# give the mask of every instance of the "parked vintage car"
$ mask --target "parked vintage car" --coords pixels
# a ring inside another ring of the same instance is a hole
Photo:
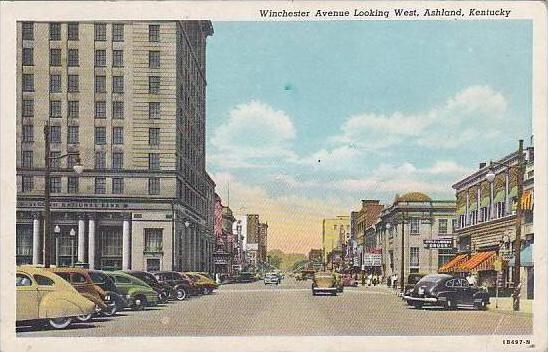
[[[343,275],[342,280],[342,285],[344,286],[357,287],[359,283],[357,279],[355,279],[352,275],[346,274],[348,275]]]
[[[267,273],[264,278],[264,283],[265,285],[272,284],[279,285],[281,281],[279,277],[276,273]]]
[[[193,278],[185,272],[177,272],[180,276],[181,277],[188,282],[189,286],[189,292],[188,292],[190,296],[194,296],[201,295],[203,292],[201,287],[194,278]]]
[[[187,278],[183,277],[180,273],[171,271],[161,271],[153,273],[153,274],[160,283],[165,283],[171,287],[171,297],[180,301],[185,300],[191,293],[192,288],[191,284]]]
[[[84,297],[72,286],[67,281],[56,275],[42,268],[37,268],[29,266],[17,267],[16,274],[16,321],[17,325],[31,325],[47,323],[51,327],[57,329],[63,329],[70,325],[73,320],[76,316],[85,316],[90,315],[95,312],[95,303]]]
[[[334,296],[336,296],[338,291],[336,279],[334,274],[330,272],[316,272],[313,277],[312,289],[312,293],[314,296],[318,293],[329,293]]]
[[[90,270],[89,274],[93,282],[104,290],[109,297],[110,295],[110,302],[108,305],[109,309],[104,310],[101,313],[106,316],[112,316],[116,314],[116,312],[121,311],[129,306],[129,295],[122,293],[120,289],[116,287],[116,285],[111,277],[100,271],[96,270]]]
[[[151,273],[143,271],[125,271],[126,273],[135,277],[143,281],[155,290],[158,294],[159,302],[164,303],[168,301],[170,294],[171,288],[168,284],[164,283],[160,283],[155,276]]]
[[[410,273],[407,278],[407,280],[405,284],[404,293],[402,300],[405,296],[409,296],[413,290],[415,286],[426,274],[418,273]],[[407,303],[412,306],[412,301],[408,299]]]
[[[158,295],[154,289],[141,280],[133,276],[121,271],[114,271],[105,273],[114,280],[116,286],[123,294],[127,295],[129,303],[129,307],[134,310],[143,310],[148,306],[155,306],[158,302]]]
[[[198,286],[198,287],[201,291],[202,294],[207,295],[209,294],[219,287],[219,285],[212,279],[208,276],[207,277],[204,273],[194,272],[186,272],[185,274],[193,280],[194,280],[194,284]]]
[[[483,311],[489,303],[489,294],[482,288],[470,285],[466,279],[444,274],[431,274],[423,277],[415,286],[410,294],[404,296],[404,299],[411,302],[414,307],[420,309],[424,305],[433,305],[445,307],[447,309],[454,309],[461,305],[471,305]]]
[[[96,312],[99,313],[103,311],[110,311],[111,297],[99,286],[94,283],[89,274],[89,270],[81,268],[50,268],[52,267],[46,269],[56,274],[64,279],[68,282],[82,295],[96,304]],[[92,318],[92,314],[88,314],[86,315],[77,316],[77,319],[83,322],[88,321]]]

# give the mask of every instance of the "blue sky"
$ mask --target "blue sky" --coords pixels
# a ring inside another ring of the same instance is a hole
[[[528,139],[531,133],[531,23],[525,21],[333,21],[329,22],[214,22],[214,36],[209,38],[207,52],[207,139],[208,169],[217,183],[217,191],[227,203],[227,184],[231,190],[230,205],[236,213],[259,213],[268,222],[273,247],[304,252],[312,246],[318,246],[321,231],[319,224],[322,218],[347,213],[359,207],[360,198],[376,198],[388,204],[397,192],[422,191],[436,198],[450,199],[454,197],[451,184],[477,167],[479,162],[503,156],[516,148],[518,138]]]

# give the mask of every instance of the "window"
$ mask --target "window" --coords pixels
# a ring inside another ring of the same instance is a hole
[[[34,187],[33,176],[22,176],[22,192],[28,192],[32,191]]]
[[[25,40],[33,40],[34,38],[34,23],[32,22],[23,22],[22,25],[22,39]]]
[[[78,92],[79,90],[79,76],[77,75],[68,75],[67,87],[67,91],[70,92]]]
[[[114,152],[112,155],[112,169],[117,170],[123,169],[123,153],[121,152]]]
[[[159,195],[160,193],[160,179],[158,178],[149,178],[148,183],[148,187],[149,195]]]
[[[124,91],[124,76],[113,76],[112,79],[112,92],[115,93],[123,93]]]
[[[67,138],[67,144],[78,144],[79,142],[79,127],[77,126],[70,126],[68,127]]]
[[[152,94],[158,94],[160,90],[160,77],[158,76],[149,76],[149,93]]]
[[[413,267],[418,267],[419,265],[419,247],[410,247],[410,266]]]
[[[54,75],[50,75],[50,92],[55,93],[61,92],[61,76],[57,74],[52,74]]]
[[[95,180],[95,194],[105,194],[106,190],[106,179],[103,177],[96,177]]]
[[[22,51],[22,57],[23,65],[26,66],[31,66],[34,64],[33,61],[33,48],[23,48]]]
[[[115,194],[123,194],[124,190],[124,179],[122,178],[112,178],[112,193]]]
[[[79,116],[79,101],[68,101],[68,110],[67,114],[68,118],[78,118]]]
[[[101,236],[102,252],[103,256],[111,257],[122,256],[122,232],[117,230],[110,227],[109,231],[104,231],[100,232]]]
[[[419,234],[419,223],[420,225],[419,219],[411,219],[410,222],[410,233],[413,234]]]
[[[106,144],[106,127],[95,127],[95,144],[99,145],[103,145]]]
[[[162,251],[163,246],[162,245],[163,236],[162,229],[144,228],[145,242],[145,252],[157,252]]]
[[[106,65],[106,50],[95,50],[95,67],[105,67]]]
[[[77,177],[68,177],[67,191],[68,193],[72,193],[74,194],[79,192],[79,178]]]
[[[160,51],[149,51],[149,68],[160,68]]]
[[[448,226],[448,220],[446,219],[439,219],[438,222],[438,234],[447,234]]]
[[[22,167],[27,168],[32,168],[33,166],[33,151],[23,151],[22,154]]]
[[[96,101],[95,104],[95,118],[99,118],[103,119],[106,118],[106,102],[104,101]]]
[[[61,66],[61,49],[50,49],[50,66]]]
[[[23,74],[22,77],[22,90],[25,92],[33,92],[34,90],[34,75],[32,74]]]
[[[452,233],[453,233],[457,230],[458,226],[458,220],[456,219],[452,219]]]
[[[67,56],[68,66],[71,67],[78,67],[79,65],[79,53],[78,49],[69,49],[68,52],[68,58]]]
[[[50,192],[53,193],[60,193],[61,191],[61,177],[56,176],[52,176],[51,178],[50,176]]]
[[[465,219],[465,215],[463,214],[461,215],[459,215],[459,228],[464,228],[466,226]]]
[[[61,101],[59,100],[53,100],[49,102],[49,117],[56,118],[60,118],[61,116]]]
[[[114,67],[123,67],[124,63],[123,56],[123,50],[113,50],[112,65]]]
[[[159,170],[160,168],[160,158],[158,153],[149,153],[149,170]]]
[[[484,222],[489,220],[489,218],[488,207],[481,207],[480,210],[480,222]]]
[[[438,268],[442,267],[444,265],[451,260],[454,255],[453,250],[451,249],[438,249]]]
[[[476,210],[474,210],[469,212],[469,225],[475,225],[477,223],[478,217],[478,211]]]
[[[67,157],[67,168],[68,168],[72,169],[77,163],[78,159],[78,155],[73,154],[69,154]]]
[[[71,282],[74,283],[86,283],[87,281],[85,277],[82,274],[78,273],[72,273]]]
[[[61,143],[61,127],[59,126],[50,126],[50,143]]]
[[[68,23],[67,27],[68,35],[68,40],[79,40],[79,24],[77,23]]]
[[[160,25],[149,25],[149,41],[152,42],[159,42],[160,40]]]
[[[50,165],[51,169],[59,169],[61,166],[61,162],[60,155],[61,157],[61,152],[57,151],[53,151],[51,152],[50,153]]]
[[[59,23],[50,23],[49,26],[49,39],[52,41],[59,41],[61,38],[61,24]]]
[[[26,143],[32,143],[33,141],[33,125],[23,125],[22,134],[22,141]]]
[[[149,145],[154,146],[159,146],[160,144],[160,129],[158,128],[149,128]]]
[[[96,151],[98,152],[95,152],[95,157],[94,168],[97,169],[105,169],[106,167],[106,157],[105,152],[100,151]]]
[[[124,24],[113,24],[112,27],[112,41],[115,42],[120,42],[124,41]]]
[[[113,127],[112,136],[112,143],[115,144],[123,144],[123,138],[124,136],[123,131],[123,127]]]
[[[32,285],[32,281],[31,280],[28,276],[21,274],[17,273],[16,276],[16,286],[30,286]],[[29,254],[23,254],[26,255],[31,255],[32,253],[30,250]],[[18,255],[20,254],[18,253],[17,253]]]
[[[123,119],[124,117],[124,102],[122,101],[116,101],[112,102],[112,118],[115,119]]]
[[[160,102],[149,102],[149,118],[152,119],[160,119]]]
[[[22,116],[25,117],[33,117],[34,115],[34,100],[30,99],[26,99],[22,101]]]
[[[106,76],[96,76],[95,79],[95,92],[100,93],[105,93],[106,91]]]
[[[96,23],[94,26],[95,37],[95,41],[106,41],[106,24],[102,23]]]
[[[132,281],[128,278],[123,276],[118,275],[114,275],[115,282],[117,283],[126,284],[130,284],[131,282]]]
[[[54,281],[51,279],[45,276],[37,274],[33,275],[33,276],[37,284],[43,286],[52,286],[54,285]]]
[[[506,214],[505,203],[504,201],[502,202],[497,202],[495,208],[496,206],[497,218],[501,218],[505,216]]]

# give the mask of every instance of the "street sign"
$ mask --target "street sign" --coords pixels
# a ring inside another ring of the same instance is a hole
[[[423,240],[424,248],[427,249],[452,249],[453,247],[453,239],[451,238],[441,238],[439,239],[429,239]]]

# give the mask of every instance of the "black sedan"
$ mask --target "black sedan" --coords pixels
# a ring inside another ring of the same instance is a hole
[[[94,283],[103,289],[111,298],[112,302],[108,305],[109,309],[101,312],[103,315],[110,316],[115,315],[117,311],[121,311],[129,306],[128,299],[129,297],[123,294],[116,286],[113,280],[109,276],[104,273],[100,271],[94,270],[90,270],[89,273],[90,277]]]
[[[135,277],[143,281],[153,288],[158,294],[160,303],[164,303],[168,301],[169,296],[173,296],[172,287],[168,284],[164,282],[160,283],[154,275],[148,272],[142,271],[125,271],[126,273]]]
[[[416,284],[413,290],[404,296],[404,299],[413,306],[419,309],[426,305],[442,306],[447,309],[456,309],[458,305],[464,305],[473,306],[483,311],[489,303],[489,294],[482,288],[470,285],[466,279],[444,274],[432,274],[424,277]]]

